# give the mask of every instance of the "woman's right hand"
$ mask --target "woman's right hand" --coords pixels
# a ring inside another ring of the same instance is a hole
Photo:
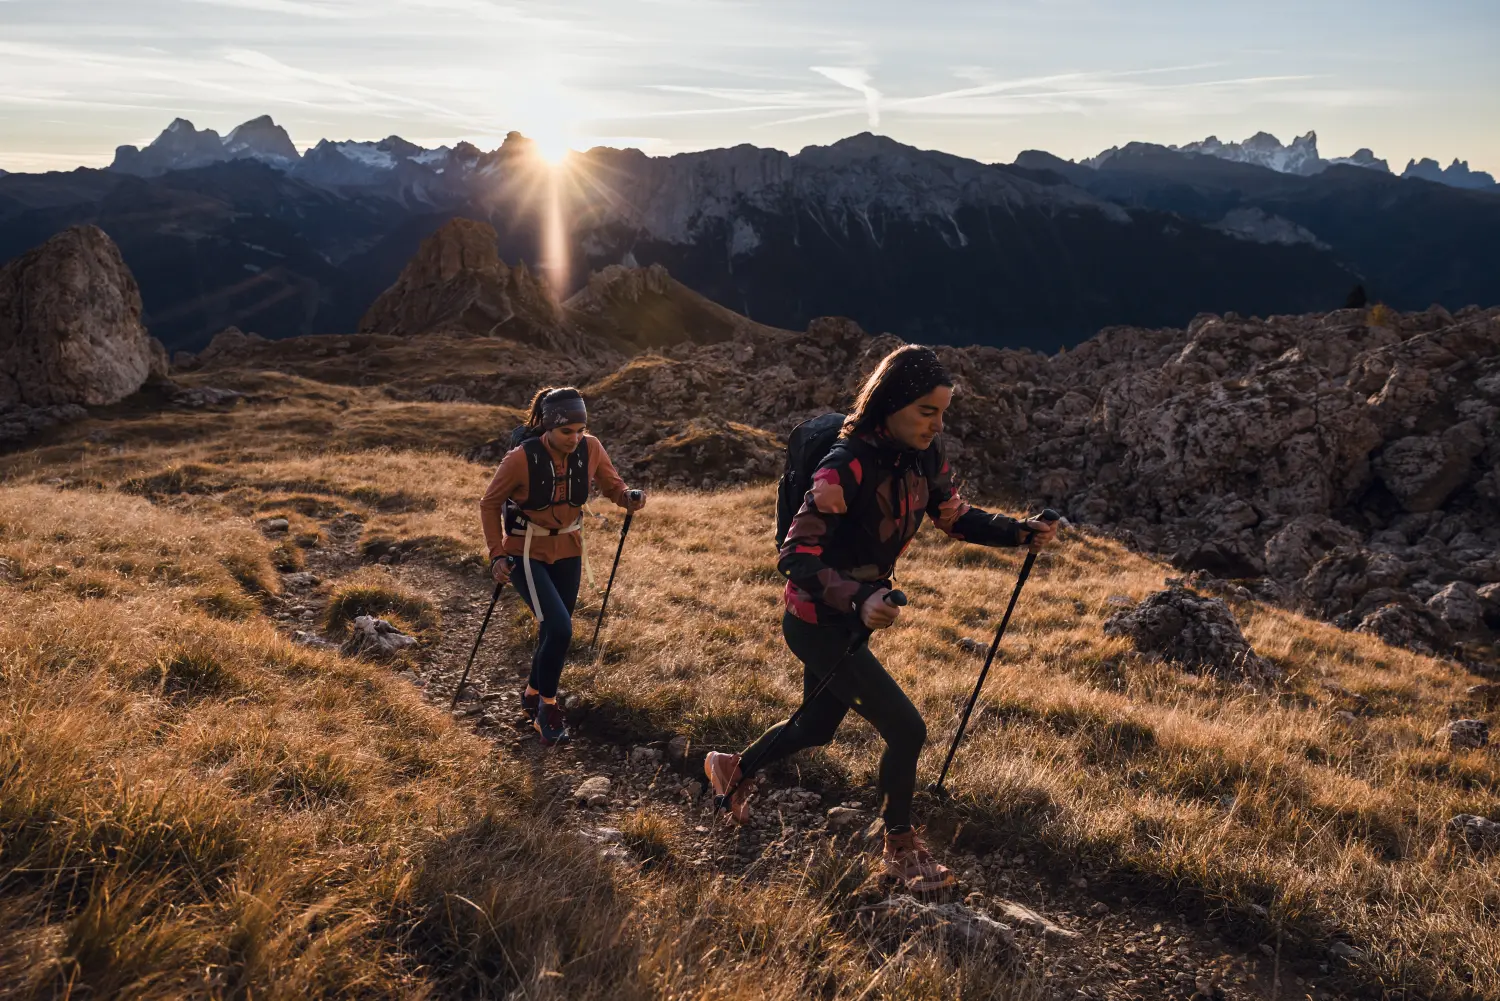
[[[510,578],[510,567],[508,557],[502,557],[495,560],[491,565],[491,572],[493,580],[498,584],[502,585],[508,583]]]
[[[862,603],[859,612],[862,621],[871,631],[886,628],[895,623],[900,613],[900,607],[884,600],[892,593],[889,589],[883,588],[874,593]]]

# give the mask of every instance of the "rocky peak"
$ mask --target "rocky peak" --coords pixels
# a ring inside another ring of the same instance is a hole
[[[556,350],[577,351],[585,347],[581,338],[564,323],[562,311],[550,289],[523,265],[511,269],[498,257],[498,234],[489,224],[459,217],[448,222],[426,239],[395,283],[378,298],[361,321],[360,332],[412,335],[441,331],[503,337]]]
[[[236,127],[223,141],[224,152],[231,158],[248,157],[270,161],[292,162],[301,157],[284,129],[276,124],[269,115],[262,115]]]
[[[1343,164],[1362,167],[1386,173],[1390,172],[1388,161],[1376,157],[1371,148],[1361,148],[1349,157],[1339,157],[1331,158],[1329,162],[1335,164]]]
[[[219,135],[211,129],[199,130],[188,120],[178,117],[143,150],[129,144],[118,148],[110,169],[140,176],[155,176],[170,170],[198,167],[224,159],[223,141]]]
[[[166,374],[166,353],[161,344],[149,336],[141,321],[141,298],[135,281],[112,240],[96,226],[75,226],[0,268],[0,410],[22,407],[45,407],[74,404],[99,405],[114,403],[139,389],[149,376]]]
[[[1448,168],[1442,168],[1436,160],[1424,158],[1419,161],[1410,160],[1402,174],[1402,178],[1413,177],[1455,187],[1478,190],[1493,190],[1498,186],[1492,174],[1481,171],[1471,171],[1466,161],[1461,161],[1455,158]]]
[[[232,159],[251,158],[284,167],[301,158],[286,132],[267,115],[253,119],[238,126],[226,138],[211,129],[199,130],[188,120],[178,117],[144,150],[129,145],[118,147],[110,170],[142,176],[157,176],[172,170],[191,169]]]
[[[1171,148],[1184,152],[1200,154],[1237,162],[1250,163],[1280,172],[1304,175],[1315,174],[1326,168],[1327,163],[1320,158],[1317,148],[1317,137],[1314,130],[1293,139],[1292,144],[1284,146],[1276,136],[1262,130],[1240,143],[1220,141],[1216,136],[1210,136],[1202,141]]]

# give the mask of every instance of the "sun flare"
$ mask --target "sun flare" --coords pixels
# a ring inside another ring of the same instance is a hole
[[[573,151],[567,142],[560,137],[543,137],[534,140],[534,151],[537,157],[549,165],[555,167],[563,165]]]

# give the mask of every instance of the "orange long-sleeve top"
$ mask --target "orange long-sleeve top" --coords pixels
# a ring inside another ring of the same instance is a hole
[[[530,479],[524,450],[518,447],[510,450],[503,458],[480,502],[480,517],[490,559],[503,554],[522,556],[525,537],[506,533],[501,510],[506,499],[522,503],[528,499]],[[566,503],[567,486],[565,456],[546,446],[553,463],[555,479],[554,504],[546,509],[525,511],[526,518],[539,528],[558,529],[572,525],[579,518],[579,511]],[[618,506],[625,507],[627,488],[598,439],[586,433],[589,463],[589,479],[592,486]],[[577,532],[560,535],[532,535],[531,558],[546,563],[582,555],[581,535]]]

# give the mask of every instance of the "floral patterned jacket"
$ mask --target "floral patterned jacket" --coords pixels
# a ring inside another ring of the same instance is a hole
[[[779,555],[778,569],[786,577],[785,602],[790,613],[809,623],[847,622],[870,595],[890,584],[897,560],[928,515],[949,537],[988,546],[1023,545],[1028,535],[1016,519],[981,511],[960,498],[940,438],[922,452],[906,448],[883,431],[840,440],[820,465],[802,505],[792,522]]]

